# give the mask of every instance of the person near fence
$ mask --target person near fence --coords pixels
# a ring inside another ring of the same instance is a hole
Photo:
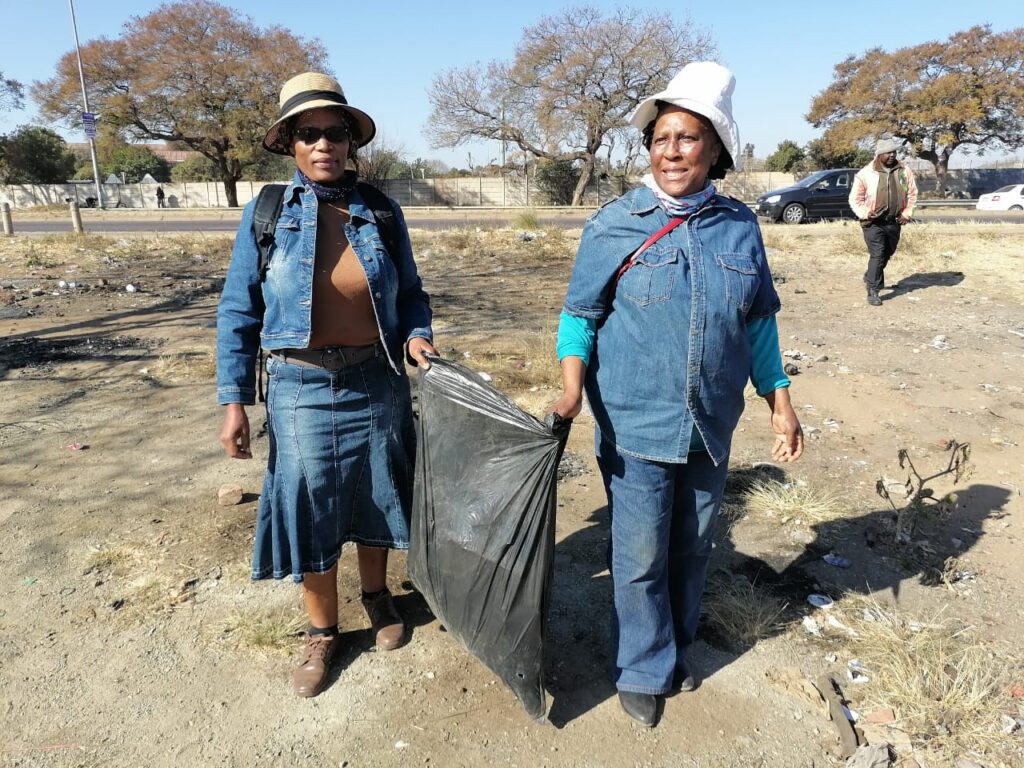
[[[795,461],[803,451],[802,430],[791,404],[781,360],[775,316],[780,308],[755,215],[738,200],[717,194],[712,180],[721,178],[739,156],[738,129],[732,115],[733,74],[714,62],[694,62],[683,68],[661,92],[642,100],[630,118],[650,155],[651,170],[640,186],[601,208],[584,227],[560,319],[557,344],[564,390],[550,409],[570,419],[581,411],[584,390],[596,421],[596,453],[607,496],[611,530],[608,553],[613,590],[612,672],[622,709],[643,726],[655,725],[661,695],[695,689],[698,680],[687,651],[695,639],[716,519],[724,491],[732,435],[744,407],[744,388],[749,378],[768,405],[774,438],[771,454],[776,461]]]
[[[164,191],[161,186],[158,186],[155,193],[158,208],[165,208],[165,195]]]
[[[385,232],[358,184],[356,150],[371,141],[377,128],[369,115],[350,105],[336,79],[320,73],[303,73],[286,82],[281,90],[278,116],[265,135],[263,146],[274,154],[293,155],[297,169],[284,194],[264,272],[253,226],[256,200],[244,208],[218,310],[217,335],[218,399],[225,409],[220,441],[228,457],[251,459],[250,428],[245,406],[256,402],[258,349],[268,349],[266,406],[269,435],[268,467],[258,509],[252,569],[253,579],[290,577],[300,584],[310,624],[306,644],[292,681],[297,696],[316,696],[325,685],[331,662],[339,650],[337,563],[344,543],[355,542],[363,605],[368,613],[377,648],[391,650],[406,641],[406,628],[387,587],[388,550],[408,548],[415,439],[409,382],[403,363],[429,367],[428,354],[433,354],[430,302],[417,271],[405,222],[398,204],[384,197],[393,215]]]
[[[863,278],[867,288],[867,304],[880,307],[882,301],[878,291],[885,288],[884,270],[897,248],[900,239],[902,225],[910,223],[919,193],[912,170],[898,159],[899,142],[886,138],[876,142],[874,160],[856,173],[849,195],[849,204],[861,224],[869,256],[867,269]]]

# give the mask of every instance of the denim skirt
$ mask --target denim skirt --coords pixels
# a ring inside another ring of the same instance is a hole
[[[346,542],[396,549],[408,549],[415,439],[408,377],[396,375],[382,354],[334,372],[287,363],[273,356],[268,359],[267,413],[270,445],[267,469],[258,511],[252,569],[252,579],[291,577],[301,583],[304,573],[323,573],[333,568]]]

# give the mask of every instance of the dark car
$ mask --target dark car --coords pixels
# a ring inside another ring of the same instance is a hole
[[[848,197],[857,169],[834,169],[815,172],[790,186],[766,192],[757,198],[755,212],[760,216],[776,221],[795,224],[811,219],[856,218],[848,203]]]

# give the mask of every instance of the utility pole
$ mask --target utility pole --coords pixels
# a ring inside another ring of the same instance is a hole
[[[101,185],[94,139],[95,133],[95,122],[90,110],[85,80],[73,0],[69,0],[69,4],[74,35],[83,101],[84,111],[82,116],[83,124],[89,144],[91,161],[97,197],[97,204],[100,209],[104,208],[104,203]]]

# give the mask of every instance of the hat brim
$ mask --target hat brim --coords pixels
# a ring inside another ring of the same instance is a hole
[[[358,130],[357,145],[361,147],[371,142],[376,132],[376,126],[371,117],[363,111],[353,107],[325,99],[313,99],[295,106],[285,114],[280,116],[269,128],[262,142],[264,149],[276,154],[291,155],[291,146],[282,141],[280,130],[284,122],[303,112],[319,108],[334,108],[344,110],[355,120]]]
[[[645,99],[640,103],[629,117],[628,122],[642,132],[650,122],[656,119],[658,111],[657,102],[662,101],[703,116],[711,122],[723,146],[733,162],[731,167],[738,170],[740,161],[738,128],[735,122],[731,120],[720,110],[705,103],[690,99],[669,97],[665,91]]]

